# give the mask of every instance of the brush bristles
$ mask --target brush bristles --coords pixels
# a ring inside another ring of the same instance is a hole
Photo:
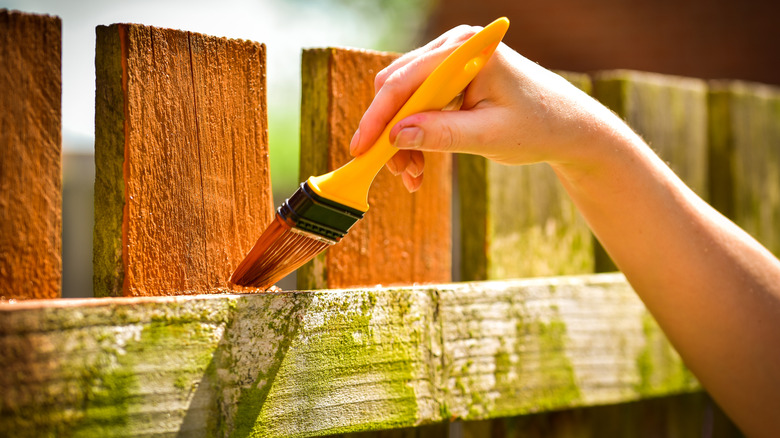
[[[241,286],[267,288],[304,264],[335,242],[296,229],[287,224],[277,215],[271,224],[260,237],[250,252],[240,264],[231,278],[231,282]]]

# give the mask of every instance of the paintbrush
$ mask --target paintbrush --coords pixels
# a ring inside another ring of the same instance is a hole
[[[499,18],[464,42],[443,61],[422,83],[386,127],[375,144],[367,151],[336,170],[324,175],[311,177],[300,185],[299,189],[278,208],[274,220],[264,232],[232,275],[231,282],[238,285],[267,288],[340,240],[368,210],[368,192],[376,175],[397,150],[389,141],[389,130],[402,119],[416,113],[442,109],[465,89],[494,52],[507,30],[509,23],[506,18]]]

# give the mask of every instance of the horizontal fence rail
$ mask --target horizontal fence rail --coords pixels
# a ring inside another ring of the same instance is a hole
[[[621,402],[698,390],[699,386],[621,274],[379,289],[361,289],[261,294],[123,299],[33,301],[0,305],[0,385],[5,389],[0,396],[0,428],[14,436],[65,432],[132,436],[189,431],[201,435],[282,437],[307,436],[414,426],[457,419],[474,420]]]

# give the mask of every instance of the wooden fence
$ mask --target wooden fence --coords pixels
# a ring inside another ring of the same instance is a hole
[[[708,398],[621,274],[608,272],[610,263],[545,165],[510,168],[475,157],[429,156],[425,188],[411,196],[383,169],[370,195],[371,212],[343,242],[298,271],[301,292],[263,293],[230,285],[227,278],[273,215],[268,159],[265,83],[265,45],[133,24],[97,28],[94,274],[96,299],[58,299],[61,274],[60,89],[60,19],[0,10],[0,296],[0,436],[364,436],[368,437],[481,436],[736,436],[740,434]],[[732,81],[718,83],[628,71],[588,74],[561,73],[624,117],[690,186],[780,255],[780,89]],[[346,159],[348,141],[372,95],[372,76],[396,55],[328,47],[303,52],[303,79],[301,177],[330,170]],[[459,253],[460,277],[472,282],[450,283],[454,253]],[[450,236],[460,228],[459,246]]]

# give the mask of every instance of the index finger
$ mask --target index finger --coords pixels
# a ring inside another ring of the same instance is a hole
[[[350,152],[354,155],[358,155],[368,150],[375,142],[386,126],[418,87],[441,62],[465,40],[475,33],[474,28],[457,28],[461,34],[455,37],[449,36],[440,42],[435,42],[419,51],[412,52],[399,59],[377,75],[376,82],[380,87],[369,107],[364,114],[350,145]]]

